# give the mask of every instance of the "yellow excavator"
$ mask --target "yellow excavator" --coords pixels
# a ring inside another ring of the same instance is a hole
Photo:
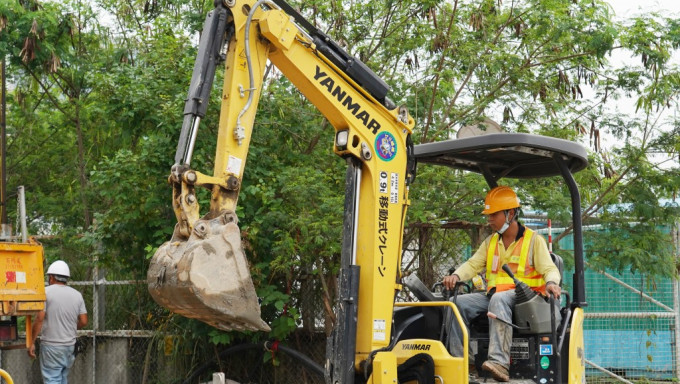
[[[172,203],[177,221],[171,240],[162,245],[152,258],[147,276],[148,289],[156,302],[176,313],[202,321],[223,330],[270,330],[262,318],[243,248],[235,214],[266,65],[270,61],[317,107],[335,129],[333,151],[347,162],[339,294],[336,310],[337,323],[328,342],[325,376],[326,383],[388,383],[421,381],[412,372],[425,369],[424,382],[468,383],[468,348],[462,356],[451,356],[439,335],[440,325],[435,325],[437,336],[417,331],[429,322],[431,309],[440,314],[450,311],[463,323],[454,303],[424,294],[422,302],[395,304],[395,296],[404,286],[401,269],[402,236],[409,199],[408,193],[416,174],[416,161],[438,163],[482,173],[492,185],[501,176],[517,177],[511,164],[531,175],[533,167],[551,169],[535,175],[570,174],[586,165],[585,149],[568,141],[544,138],[548,142],[504,145],[500,138],[495,148],[484,148],[478,158],[467,160],[466,155],[477,150],[456,139],[457,147],[431,152],[432,147],[412,145],[411,136],[415,123],[407,109],[388,99],[389,86],[358,59],[349,54],[282,0],[217,0],[206,18],[184,111],[184,119],[173,166],[168,180],[172,186]],[[530,336],[538,342],[529,355],[536,372],[540,367],[539,348],[550,343],[554,355],[547,373],[539,377],[527,370],[522,374],[537,383],[581,382],[584,377],[582,326],[584,301],[582,265],[577,268],[574,299],[562,310],[561,322]],[[205,116],[217,65],[224,65],[225,71],[213,174],[203,174],[190,166],[201,119]],[[195,191],[199,186],[211,190],[210,210],[201,216]],[[486,160],[487,155],[501,159],[502,171]],[[568,361],[568,373],[554,369]],[[502,158],[503,148],[512,149],[504,153],[517,157]],[[580,208],[574,207],[574,218],[579,217]],[[466,333],[464,344],[471,342]]]

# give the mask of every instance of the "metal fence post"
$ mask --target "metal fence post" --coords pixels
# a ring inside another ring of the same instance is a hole
[[[676,378],[680,379],[680,279],[676,278],[673,285],[674,311],[675,315],[674,324],[675,326],[673,343],[674,341],[675,359],[675,374]],[[680,261],[680,222],[677,222],[674,230],[673,239],[675,247],[677,261]]]
[[[22,243],[26,243],[28,238],[27,231],[26,207],[25,204],[25,193],[24,186],[19,186],[17,190],[19,209],[20,221],[21,225]]]
[[[99,278],[98,261],[98,257],[96,253],[94,255],[94,266],[92,283],[93,295],[93,331],[92,344],[93,348],[92,359],[92,384],[96,384],[96,338],[97,332],[99,325],[99,318],[98,309],[99,305],[97,285],[97,279]]]
[[[674,325],[674,336],[673,340],[675,349],[675,374],[676,378],[680,379],[680,314],[680,280],[676,279],[673,285],[674,286],[674,290],[673,294],[674,298],[675,318]]]

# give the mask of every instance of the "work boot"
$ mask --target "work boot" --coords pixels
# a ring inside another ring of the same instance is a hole
[[[469,374],[468,384],[481,384],[481,382],[480,377],[477,371],[476,366],[472,363],[470,363],[468,372]]]
[[[491,373],[492,377],[497,381],[502,382],[506,382],[510,381],[508,369],[498,363],[494,362],[490,360],[486,360],[482,365],[482,369]]]

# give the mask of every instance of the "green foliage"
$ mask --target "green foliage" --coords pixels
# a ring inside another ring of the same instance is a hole
[[[412,188],[412,205],[409,211],[409,222],[437,223],[443,220],[467,220],[480,223],[486,220],[481,214],[485,192],[487,188],[486,183],[480,177],[443,167],[425,166],[419,166],[417,177]]]
[[[664,276],[673,277],[677,271],[673,258],[674,254],[668,233],[661,228],[649,225],[633,223],[612,223],[605,226],[602,232],[587,233],[586,238],[588,246],[587,250],[589,254],[589,265],[597,270],[608,268],[615,270],[620,273],[624,271],[640,272],[654,276]]]

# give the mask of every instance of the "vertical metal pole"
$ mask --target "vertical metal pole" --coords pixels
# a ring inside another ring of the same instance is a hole
[[[675,311],[674,312],[674,336],[673,340],[675,352],[675,377],[680,379],[680,279],[676,279],[673,285],[674,307]]]
[[[6,172],[5,165],[6,133],[6,83],[5,78],[6,74],[5,69],[5,62],[4,57],[0,61],[0,129],[0,239],[11,236],[11,231],[8,227],[6,204],[6,187],[5,176]],[[2,357],[0,353],[0,363]]]
[[[1,83],[1,103],[0,126],[0,160],[1,164],[0,175],[0,209],[1,211],[0,216],[1,224],[6,225],[8,222],[7,216],[6,187],[6,163],[5,159],[6,147],[6,84],[5,76],[6,76],[5,66],[4,56],[0,64],[1,67],[0,71]]]
[[[26,210],[25,199],[25,191],[23,186],[19,186],[17,192],[17,197],[19,201],[19,206],[20,222],[22,237],[22,242],[25,243],[28,241],[27,228]]]
[[[351,253],[351,265],[357,265],[357,238],[359,214],[360,200],[360,185],[362,173],[361,167],[356,167],[354,171],[355,171],[354,178],[356,184],[354,200],[354,220],[352,237],[353,241]]]
[[[554,252],[553,251],[552,234],[552,230],[551,219],[547,219],[548,233],[548,248],[550,253]]]
[[[338,278],[339,292],[338,302],[336,306],[336,320],[333,331],[327,341],[327,363],[325,377],[327,384],[354,384],[357,322],[358,298],[360,268],[356,263],[357,209],[358,201],[357,197],[360,189],[361,163],[352,158],[348,158],[345,185],[345,196],[343,226],[343,237],[341,253],[341,267]]]
[[[561,155],[555,155],[554,158],[569,189],[571,197],[574,247],[574,267],[572,305],[583,308],[587,306],[585,295],[584,258],[583,246],[581,202],[578,187],[574,179],[572,174]]]
[[[96,336],[99,325],[99,312],[98,314],[99,301],[97,285],[99,276],[98,263],[98,256],[96,252],[94,254],[94,267],[92,279],[93,283],[92,290],[93,288],[93,322],[92,353],[92,384],[96,384]]]
[[[674,310],[674,326],[675,324],[673,343],[674,341],[675,357],[675,377],[680,379],[680,279],[676,278],[673,284]],[[676,255],[680,255],[680,222],[675,224],[673,239],[676,251]],[[675,256],[679,258],[680,256]]]

